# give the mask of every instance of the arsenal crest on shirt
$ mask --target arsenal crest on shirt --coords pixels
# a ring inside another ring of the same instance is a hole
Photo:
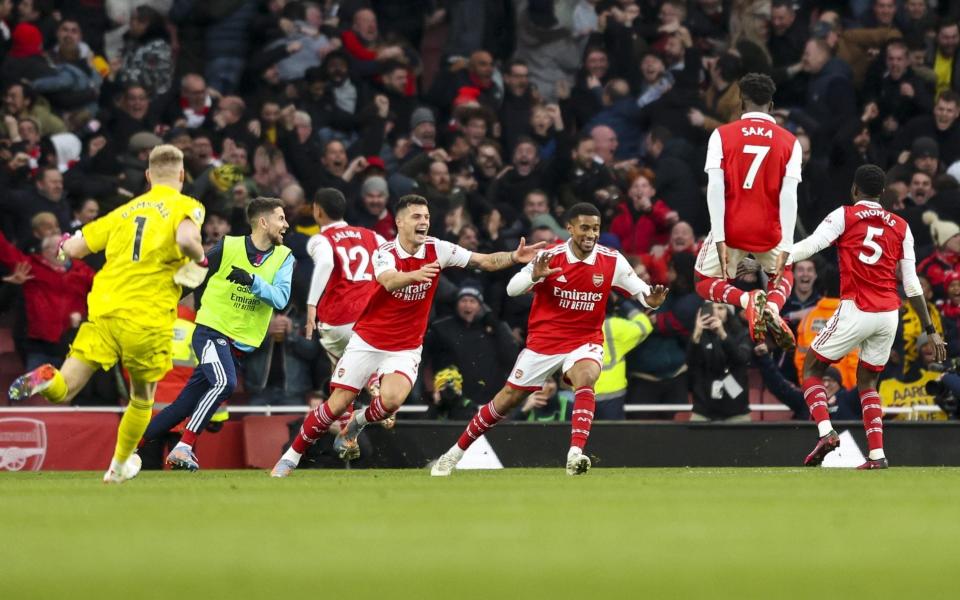
[[[593,284],[597,287],[598,287],[602,286],[604,281],[604,277],[602,273],[596,273],[592,275]]]

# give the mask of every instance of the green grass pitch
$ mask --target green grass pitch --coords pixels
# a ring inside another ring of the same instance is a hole
[[[6,600],[103,598],[201,600],[220,598],[344,599],[369,598],[575,598],[582,600],[617,598],[960,598],[956,569],[960,536],[960,469],[896,468],[883,472],[816,469],[595,469],[584,477],[567,477],[560,468],[455,473],[448,479],[431,478],[426,471],[299,471],[287,480],[274,480],[256,471],[148,472],[121,486],[101,485],[99,472],[0,474],[0,597]]]

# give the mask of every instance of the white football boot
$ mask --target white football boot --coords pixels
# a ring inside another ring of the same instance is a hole
[[[140,472],[142,465],[142,461],[137,453],[133,453],[122,465],[113,460],[111,461],[111,465],[104,475],[103,478],[104,483],[120,483],[135,478]]]
[[[464,456],[464,451],[456,444],[435,461],[431,469],[431,476],[443,477],[448,476],[452,473],[460,459]]]
[[[566,473],[569,475],[578,475],[585,474],[591,467],[591,462],[588,456],[584,455],[581,449],[572,446],[568,452],[566,466]]]

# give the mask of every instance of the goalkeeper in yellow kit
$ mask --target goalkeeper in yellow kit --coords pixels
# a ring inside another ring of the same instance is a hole
[[[140,470],[140,460],[134,451],[150,420],[156,384],[172,367],[172,330],[182,286],[197,287],[207,272],[200,233],[205,211],[199,202],[181,194],[184,176],[182,151],[170,145],[160,145],[151,152],[146,174],[151,190],[119,207],[105,216],[84,226],[79,234],[73,237],[63,236],[61,254],[77,260],[93,252],[105,251],[106,264],[95,277],[88,299],[88,321],[82,324],[66,360],[58,371],[53,365],[44,365],[18,378],[10,387],[10,398],[16,400],[39,393],[53,403],[69,402],[84,386],[98,368],[109,369],[121,360],[131,378],[131,398],[119,426],[116,448],[110,467],[104,475],[104,482],[117,483],[134,477]]]

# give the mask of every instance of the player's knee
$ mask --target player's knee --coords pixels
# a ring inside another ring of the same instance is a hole
[[[228,376],[225,381],[222,392],[220,394],[222,398],[228,398],[233,394],[237,387],[237,379],[235,375],[233,376]]]
[[[498,395],[501,401],[494,404],[499,405],[498,408],[504,408],[508,410],[514,408],[522,403],[530,393],[526,391],[517,389],[509,386],[505,386]]]

